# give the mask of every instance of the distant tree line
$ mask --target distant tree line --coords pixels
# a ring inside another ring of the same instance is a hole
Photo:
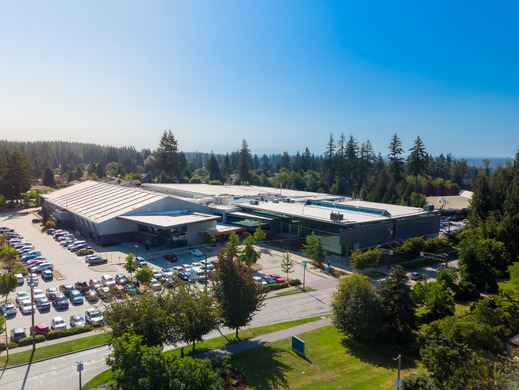
[[[360,143],[352,136],[347,137],[342,133],[336,140],[331,134],[322,153],[314,154],[308,148],[291,156],[288,152],[266,155],[253,154],[246,140],[242,140],[241,149],[225,154],[182,151],[172,131],[164,131],[155,150],[144,149],[139,151],[132,147],[114,147],[91,144],[55,141],[23,142],[0,141],[0,155],[4,161],[7,155],[23,156],[29,167],[27,181],[39,179],[43,185],[51,186],[62,185],[72,181],[88,179],[102,180],[117,178],[122,180],[143,179],[161,182],[220,183],[240,183],[339,194],[367,200],[421,206],[428,195],[444,195],[457,194],[460,188],[469,186],[481,171],[489,171],[488,164],[482,168],[470,167],[466,160],[454,159],[450,154],[434,156],[428,153],[422,140],[418,136],[410,148],[405,148],[397,134],[393,135],[385,153],[376,153],[369,140]],[[9,199],[14,196],[10,190],[0,183],[0,192]]]

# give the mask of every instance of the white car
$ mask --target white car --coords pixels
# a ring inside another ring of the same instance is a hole
[[[52,318],[51,323],[51,329],[53,330],[66,329],[67,327],[67,326],[63,318],[58,316],[59,317],[56,317]]]
[[[28,293],[24,291],[18,291],[16,295],[15,301],[18,305],[24,300],[30,299]]]
[[[201,257],[203,256],[203,252],[201,250],[197,249],[192,249],[188,252],[192,255],[196,257]]]
[[[160,283],[157,279],[153,278],[150,283],[150,288],[156,291],[160,291],[162,288],[161,284]]]
[[[34,300],[37,300],[42,298],[46,296],[43,290],[38,288],[34,288],[33,291],[33,296]]]
[[[104,322],[104,318],[100,311],[96,308],[91,308],[86,310],[85,315],[85,320],[88,325],[99,326],[97,325],[102,325]]]
[[[113,277],[109,275],[103,275],[101,279],[103,285],[109,288],[111,288],[115,287],[116,283]]]
[[[20,302],[19,305],[20,312],[23,314],[31,314],[34,309],[34,307],[31,302],[30,299],[25,299]]]

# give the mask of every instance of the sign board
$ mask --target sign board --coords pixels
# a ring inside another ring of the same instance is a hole
[[[323,265],[323,272],[327,274],[331,273],[330,272],[330,269],[328,265]]]
[[[77,372],[81,372],[83,370],[84,366],[82,362],[77,362]]]
[[[304,266],[302,267],[306,269],[307,267],[307,261],[303,260],[301,263],[301,265]]]
[[[305,342],[299,338],[295,336],[293,336],[292,339],[292,350],[299,355],[304,357],[305,355]]]

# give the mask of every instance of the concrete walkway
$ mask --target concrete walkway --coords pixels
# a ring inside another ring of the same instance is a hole
[[[236,342],[229,344],[224,347],[210,351],[202,355],[202,357],[216,358],[236,354],[250,350],[272,342],[283,340],[292,337],[292,336],[304,333],[321,328],[332,324],[332,318],[322,318],[322,319],[312,322],[299,325],[274,332],[269,333],[250,339]]]

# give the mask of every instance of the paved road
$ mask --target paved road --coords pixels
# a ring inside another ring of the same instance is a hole
[[[4,390],[17,389],[46,389],[50,388],[62,390],[78,389],[78,378],[74,363],[79,360],[83,361],[85,365],[83,376],[84,383],[107,368],[105,361],[109,349],[105,346],[88,351],[74,354],[22,367],[4,370],[0,378],[0,389]],[[331,294],[335,288],[330,288],[311,292],[275,298],[267,300],[264,306],[254,319],[251,326],[258,326],[308,317],[327,314],[330,310]],[[219,332],[214,332],[207,338],[218,337]]]

